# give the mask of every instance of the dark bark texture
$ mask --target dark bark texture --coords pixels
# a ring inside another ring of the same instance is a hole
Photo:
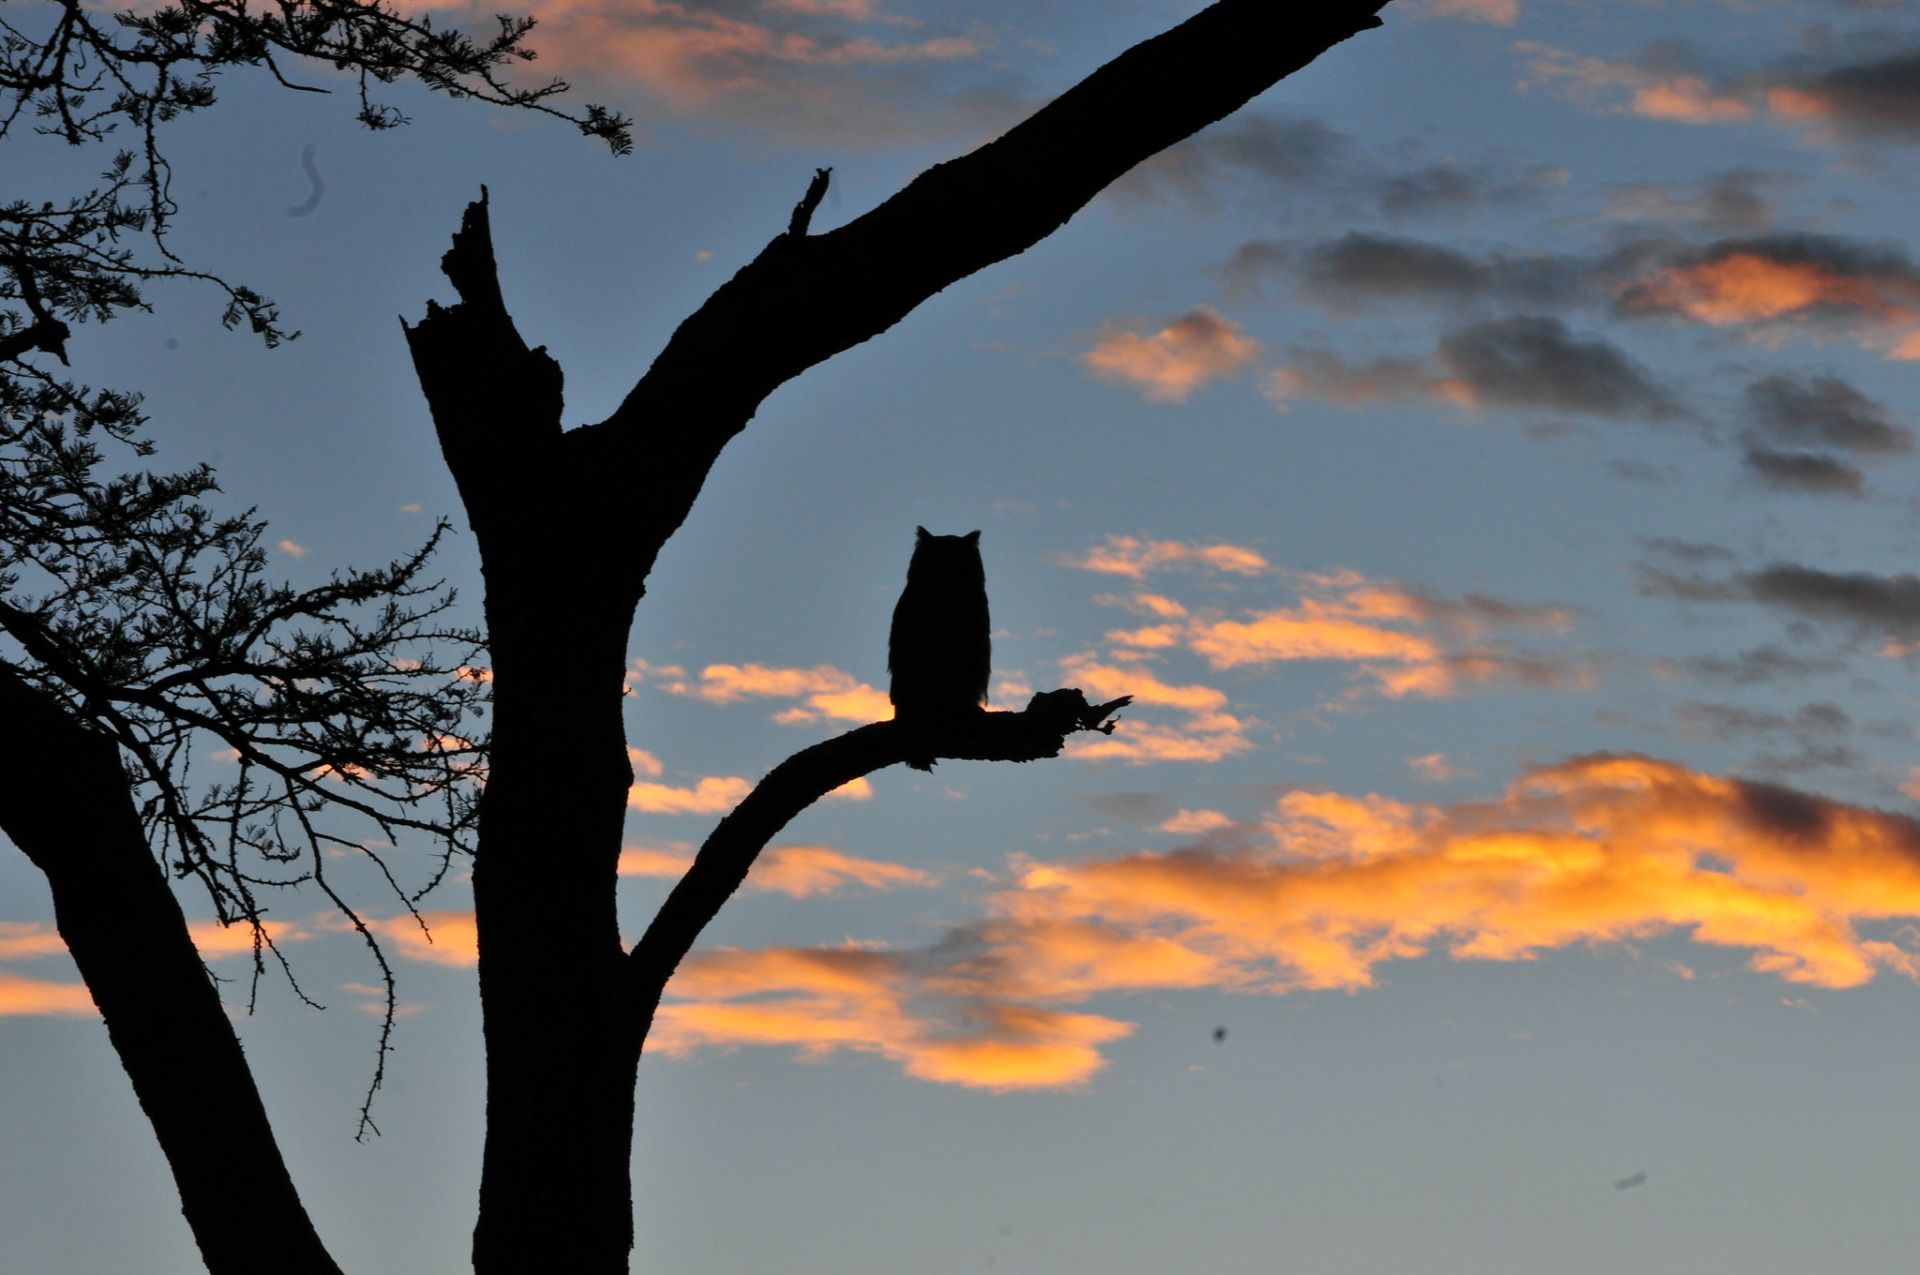
[[[213,1275],[339,1275],[298,1198],[237,1038],[162,869],[149,849],[115,741],[76,722],[57,702],[0,666],[0,799],[0,829],[42,870],[51,886],[59,931],[78,966],[175,1177],[184,1214]]]
[[[620,718],[628,629],[658,551],[683,521],[718,455],[774,389],[817,363],[881,333],[943,287],[1036,244],[1133,165],[1223,117],[1338,42],[1375,25],[1382,0],[1279,4],[1271,0],[1222,0],[1175,29],[1131,49],[994,142],[926,172],[876,209],[826,234],[806,233],[827,177],[818,173],[785,231],[687,319],[610,419],[563,433],[562,372],[543,348],[528,348],[507,312],[496,277],[485,195],[468,209],[442,266],[460,299],[406,329],[417,371],[482,556],[496,695],[492,758],[474,874],[488,1075],[488,1128],[474,1256],[479,1275],[624,1275],[632,1239],[628,1171],[635,1072],[652,1003],[701,925],[747,871],[736,850],[702,858],[635,955],[623,953],[613,901],[625,793],[631,782]],[[820,748],[892,748],[906,735],[876,725]],[[852,761],[800,754],[801,769]]]

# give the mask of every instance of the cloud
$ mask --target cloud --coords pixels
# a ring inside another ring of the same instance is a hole
[[[280,551],[296,559],[304,557],[310,552],[309,548],[301,545],[289,539],[283,539],[277,543],[277,547]]]
[[[255,926],[242,922],[226,926],[213,919],[188,921],[189,934],[203,958],[212,959],[244,955],[250,957],[255,953]],[[285,922],[262,920],[258,925],[266,938],[277,944],[312,938],[312,932]]]
[[[1176,814],[1157,825],[1159,831],[1180,835],[1202,835],[1236,826],[1234,821],[1222,812],[1207,809],[1197,810],[1180,809]]]
[[[1748,469],[1763,484],[1777,490],[1801,492],[1807,494],[1858,497],[1864,494],[1864,475],[1861,470],[1825,453],[1783,451],[1757,446],[1747,448],[1743,458]]]
[[[1443,752],[1406,758],[1407,765],[1423,779],[1433,782],[1447,782],[1455,779],[1474,776],[1475,772],[1458,767],[1450,763]]]
[[[1150,157],[1117,180],[1110,189],[1123,198],[1143,199],[1171,197],[1203,205],[1215,203],[1221,185],[1246,176],[1265,184],[1318,184],[1350,169],[1353,141],[1315,118],[1238,114]]]
[[[692,789],[649,782],[637,782],[628,791],[627,802],[628,808],[659,814],[711,814],[729,811],[753,791],[753,782],[740,777],[710,777],[702,777]]]
[[[830,847],[818,845],[769,846],[756,860],[745,883],[749,888],[785,894],[797,898],[833,893],[850,884],[877,890],[937,884],[937,878],[924,871],[900,865],[851,856]],[[624,846],[619,859],[619,874],[625,876],[681,876],[693,865],[694,857],[690,844],[679,841],[664,847]]]
[[[1423,13],[1435,17],[1451,17],[1503,27],[1513,26],[1519,15],[1518,0],[1428,0]]]
[[[677,665],[645,670],[656,678],[654,685],[670,694],[690,696],[718,704],[729,704],[750,698],[790,698],[804,701],[777,714],[774,719],[784,724],[801,724],[827,719],[863,723],[892,719],[893,709],[889,695],[828,664],[808,669],[748,665],[715,664],[704,667],[697,682],[688,682]]]
[[[62,983],[26,978],[0,971],[0,1016],[92,1016],[98,1013],[88,989],[81,983]]]
[[[649,1039],[649,1049],[682,1058],[703,1046],[792,1046],[806,1059],[820,1060],[842,1050],[877,1054],[902,1063],[909,1076],[997,1091],[1081,1085],[1105,1064],[1097,1047],[1129,1034],[1132,1026],[1105,1018],[963,996],[942,998],[945,1018],[915,1011],[908,1002],[925,989],[914,977],[910,957],[862,948],[802,949],[778,948],[759,951],[725,950],[695,953],[676,972]]]
[[[1640,592],[1649,596],[1666,596],[1694,602],[1752,601],[1808,619],[1838,622],[1851,628],[1857,637],[1880,637],[1886,641],[1889,654],[1908,654],[1908,644],[1920,639],[1920,578],[1908,573],[1881,575],[1865,572],[1839,573],[1782,562],[1716,579],[1697,573],[1671,572],[1642,563],[1638,569]]]
[[[757,859],[747,879],[748,886],[801,898],[834,892],[851,883],[883,891],[904,886],[930,886],[938,882],[932,874],[906,866],[850,856],[825,845],[790,845],[769,848]]]
[[[1267,559],[1252,549],[1228,544],[1198,545],[1174,541],[1143,541],[1129,536],[1107,535],[1103,544],[1090,549],[1084,556],[1062,558],[1063,565],[1142,580],[1149,572],[1170,569],[1207,569],[1246,576],[1255,576],[1272,569]]]
[[[1177,726],[1128,717],[1123,726],[1112,734],[1090,734],[1070,740],[1066,755],[1079,759],[1127,761],[1137,764],[1174,761],[1212,763],[1255,747],[1247,735],[1250,723],[1226,710],[1230,701],[1224,692],[1200,684],[1171,685],[1160,680],[1141,660],[1120,664],[1102,661],[1091,651],[1062,660],[1063,677],[1070,684],[1079,686],[1095,701],[1132,694],[1137,708],[1167,708],[1185,715]]]
[[[1920,139],[1920,49],[1909,48],[1863,61],[1844,62],[1811,72],[1778,74],[1766,91],[1768,105],[1777,115],[1808,123],[1837,140],[1887,139],[1912,142]]]
[[[623,846],[618,859],[618,876],[682,876],[694,862],[693,847],[687,842],[674,842],[662,847],[631,845]]]
[[[1804,184],[1798,178],[1746,168],[1710,176],[1691,186],[1660,183],[1631,183],[1614,189],[1601,215],[1612,220],[1641,221],[1688,228],[1697,227],[1724,233],[1755,233],[1771,229],[1777,210],[1774,202],[1761,193],[1763,188]]]
[[[1277,241],[1255,241],[1242,245],[1224,269],[1230,283],[1244,287],[1282,269],[1298,278],[1302,297],[1337,312],[1354,313],[1376,304],[1414,302],[1451,305],[1488,301],[1534,306],[1567,304],[1594,290],[1591,266],[1546,254],[1477,258],[1445,245],[1405,237],[1354,231],[1338,239],[1294,247]]]
[[[67,954],[68,949],[52,922],[0,922],[0,960],[19,960]]]
[[[1215,670],[1308,660],[1354,662],[1379,692],[1391,697],[1452,695],[1467,683],[1509,679],[1525,685],[1562,687],[1587,685],[1591,674],[1556,659],[1532,655],[1481,640],[1494,627],[1522,627],[1561,632],[1572,623],[1565,608],[1519,605],[1480,594],[1456,601],[1439,598],[1421,588],[1371,581],[1354,572],[1295,575],[1299,600],[1292,606],[1253,610],[1236,619],[1211,609],[1138,630],[1110,632],[1107,639],[1121,648],[1148,651],[1176,646],[1202,656]],[[1136,664],[1112,671],[1112,687],[1122,687],[1141,675]]]
[[[1603,339],[1577,337],[1558,318],[1520,315],[1460,327],[1442,336],[1431,359],[1385,358],[1355,366],[1331,351],[1296,348],[1266,380],[1262,389],[1277,402],[1304,395],[1336,403],[1447,401],[1466,409],[1486,407],[1656,421],[1689,419],[1692,415],[1680,400],[1623,351]]]
[[[1690,657],[1661,665],[1661,672],[1680,672],[1705,680],[1744,686],[1763,685],[1837,671],[1845,666],[1840,660],[1809,658],[1793,654],[1774,646],[1761,646],[1729,656],[1713,655]]]
[[[478,961],[477,927],[473,912],[457,910],[422,911],[417,918],[406,914],[386,919],[366,919],[366,926],[379,937],[393,944],[401,956],[410,960],[458,968],[473,967]]]
[[[1520,42],[1513,47],[1527,58],[1527,79],[1522,81],[1522,89],[1548,85],[1564,96],[1591,108],[1692,124],[1720,124],[1748,120],[1755,111],[1742,95],[1714,87],[1709,77],[1690,65],[1690,56],[1680,45],[1657,46],[1631,62],[1613,62],[1534,42]]]
[[[1780,444],[1832,446],[1861,455],[1890,455],[1910,452],[1915,444],[1913,431],[1894,422],[1885,406],[1872,400],[1838,376],[1804,376],[1787,374],[1769,376],[1751,383],[1744,392],[1751,436]]]
[[[1716,326],[1744,326],[1766,335],[1796,327],[1845,336],[1897,359],[1920,357],[1920,269],[1897,247],[1865,245],[1833,236],[1809,234],[1776,235],[1719,241],[1701,249],[1676,253],[1665,263],[1626,283],[1619,291],[1618,306],[1624,317],[1686,318]]]
[[[1526,771],[1496,799],[1443,806],[1321,791],[1291,791],[1232,845],[1062,863],[1015,860],[1012,884],[987,898],[984,917],[912,952],[858,947],[696,953],[673,983],[661,1020],[659,1047],[678,1056],[703,1046],[789,1045],[816,1059],[844,1049],[885,1055],[921,1078],[997,1089],[1083,1083],[1103,1065],[1098,1046],[1128,1034],[1130,1024],[1058,1008],[1107,994],[1199,987],[1267,994],[1374,987],[1384,963],[1425,958],[1518,961],[1575,945],[1600,947],[1681,935],[1699,945],[1744,952],[1749,969],[1804,987],[1853,988],[1888,970],[1920,980],[1920,823],[1906,816],[1838,802],[1782,786],[1714,776],[1642,755],[1593,754]]]
[[[643,119],[669,115],[693,115],[748,124],[786,136],[896,138],[926,132],[934,120],[926,99],[951,97],[930,92],[929,74],[979,61],[994,41],[981,27],[938,29],[892,17],[867,0],[681,0],[536,0],[522,10],[540,23],[529,43],[539,56],[537,67],[637,108]],[[432,9],[470,30],[490,26],[493,12],[466,0],[416,0],[403,7]]]
[[[1175,318],[1157,332],[1143,336],[1119,327],[1106,327],[1083,359],[1101,379],[1134,384],[1152,402],[1185,402],[1192,392],[1219,377],[1234,377],[1260,355],[1259,343],[1244,335],[1239,325],[1208,307],[1201,305]]]

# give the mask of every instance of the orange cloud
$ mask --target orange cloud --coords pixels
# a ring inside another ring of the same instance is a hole
[[[1123,727],[1111,735],[1091,734],[1071,740],[1066,755],[1084,760],[1120,760],[1141,764],[1166,761],[1213,762],[1254,747],[1247,735],[1249,723],[1226,711],[1228,699],[1223,691],[1200,685],[1171,685],[1159,680],[1141,661],[1120,665],[1102,662],[1091,652],[1068,657],[1062,664],[1064,677],[1097,701],[1131,694],[1139,708],[1167,707],[1186,714],[1178,727],[1129,718]]]
[[[747,887],[786,894],[796,898],[831,893],[850,883],[881,890],[905,886],[929,886],[938,880],[929,873],[909,867],[847,855],[831,847],[815,845],[787,845],[767,848],[757,859],[747,879]],[[618,867],[621,875],[681,876],[695,861],[687,843],[674,843],[671,848],[629,846],[622,849]]]
[[[1837,326],[1866,347],[1884,350],[1893,358],[1920,358],[1920,277],[1908,263],[1890,256],[1850,251],[1840,245],[1809,239],[1782,238],[1719,244],[1698,260],[1670,265],[1628,284],[1621,293],[1621,306],[1630,313],[1679,315],[1716,326],[1759,325],[1773,331],[1786,324]]]
[[[992,1090],[1062,1087],[1083,1083],[1105,1064],[1097,1047],[1130,1033],[1131,1025],[1096,1016],[988,1001],[963,1001],[952,1007],[949,1021],[912,1012],[907,1001],[918,989],[906,963],[895,954],[858,948],[725,950],[695,954],[684,963],[667,990],[678,1001],[662,1004],[648,1046],[671,1057],[684,1057],[703,1046],[793,1046],[805,1059],[821,1059],[843,1050],[877,1054],[902,1063],[908,1075]]]
[[[1244,334],[1238,325],[1207,306],[1200,306],[1172,320],[1158,332],[1145,336],[1114,327],[1104,330],[1083,359],[1102,379],[1131,383],[1141,389],[1149,402],[1184,402],[1195,389],[1218,377],[1236,377],[1241,368],[1259,358],[1260,344]]]
[[[441,910],[422,912],[417,921],[411,914],[384,919],[366,919],[366,926],[378,936],[394,944],[401,956],[407,959],[452,967],[471,967],[477,964],[478,956],[477,926],[472,911]]]
[[[0,922],[0,960],[17,960],[67,954],[66,945],[51,922]]]
[[[1523,88],[1552,83],[1566,96],[1591,108],[1698,125],[1733,123],[1751,118],[1754,108],[1740,95],[1717,90],[1702,76],[1662,65],[1611,62],[1532,42],[1517,43],[1514,48],[1529,57],[1528,70],[1531,79],[1522,83]]]
[[[683,842],[675,842],[668,849],[642,846],[626,846],[622,848],[618,862],[618,874],[624,876],[681,876],[692,866],[694,859],[691,846]]]
[[[244,921],[226,926],[214,919],[188,921],[189,934],[203,958],[212,959],[243,955],[251,957],[255,951],[254,927]],[[265,920],[258,923],[266,938],[277,944],[311,938],[311,933],[285,922]]]
[[[930,873],[900,865],[850,856],[829,847],[814,845],[772,846],[755,861],[746,883],[758,889],[783,893],[798,898],[833,892],[850,883],[881,890],[905,886],[931,886],[937,881]]]
[[[1174,541],[1144,541],[1129,536],[1107,535],[1104,544],[1091,549],[1083,556],[1062,558],[1063,565],[1142,580],[1149,572],[1173,568],[1203,568],[1248,576],[1259,575],[1271,569],[1268,560],[1252,549],[1227,544],[1195,545]]]
[[[1519,16],[1518,0],[1431,0],[1424,10],[1428,15],[1438,17],[1454,17],[1503,27],[1512,26]]]
[[[842,948],[699,953],[675,980],[661,1048],[679,1054],[703,1045],[793,1045],[812,1058],[846,1049],[884,1054],[923,1078],[998,1088],[1080,1083],[1100,1067],[1099,1045],[1126,1034],[1129,1024],[1054,1008],[1104,994],[1202,986],[1249,992],[1370,988],[1382,963],[1438,955],[1464,960],[1525,960],[1551,950],[1683,935],[1700,944],[1746,952],[1749,969],[1806,987],[1860,986],[1884,970],[1920,978],[1920,821],[1769,785],[1718,777],[1645,756],[1596,754],[1525,772],[1497,799],[1442,806],[1320,791],[1289,792],[1229,850],[1192,849],[1072,863],[1017,862],[1013,884],[987,899],[987,917],[918,952]]]
[[[628,791],[627,804],[629,808],[651,813],[670,814],[710,814],[728,812],[753,790],[754,784],[742,777],[702,777],[692,789],[649,782],[636,782]]]
[[[1591,674],[1555,660],[1519,653],[1477,640],[1494,627],[1515,625],[1561,631],[1571,624],[1569,612],[1554,607],[1524,607],[1476,595],[1454,603],[1401,586],[1371,582],[1353,572],[1293,575],[1302,596],[1294,606],[1257,610],[1235,620],[1209,610],[1145,629],[1109,633],[1109,641],[1142,651],[1178,646],[1203,656],[1215,670],[1305,660],[1355,662],[1380,692],[1390,697],[1455,695],[1465,683],[1506,680],[1539,687],[1582,686]]]
[[[0,1016],[94,1015],[98,1012],[86,987],[79,983],[60,983],[19,977],[0,971]]]
[[[787,725],[830,719],[864,723],[892,719],[894,709],[887,694],[827,664],[810,669],[769,667],[755,664],[738,665],[714,664],[703,669],[698,682],[685,681],[678,668],[660,669],[658,673],[676,675],[657,684],[668,693],[695,697],[712,703],[729,704],[748,698],[793,698],[806,702],[777,714],[775,720]]]

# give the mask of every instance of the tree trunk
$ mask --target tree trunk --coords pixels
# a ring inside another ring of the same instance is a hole
[[[281,1156],[242,1049],[163,872],[149,848],[114,741],[76,722],[57,702],[0,667],[0,827],[44,874],[52,889],[59,932],[73,955],[175,1177],[184,1214],[212,1275],[340,1275],[302,1205]]]

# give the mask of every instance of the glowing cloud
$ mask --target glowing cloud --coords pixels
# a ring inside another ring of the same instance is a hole
[[[92,1016],[98,1012],[86,987],[79,983],[62,983],[24,978],[0,971],[0,1016]]]
[[[882,891],[903,886],[931,886],[937,879],[927,872],[900,865],[850,856],[827,846],[809,845],[772,846],[757,859],[746,883],[758,889],[787,894],[796,898],[831,893],[851,883]]]
[[[1184,402],[1194,390],[1219,377],[1236,377],[1241,368],[1255,360],[1261,351],[1258,342],[1244,335],[1238,324],[1207,307],[1200,306],[1172,320],[1157,332],[1144,336],[1114,326],[1104,330],[1084,360],[1102,379],[1130,383],[1140,388],[1149,402]]]
[[[52,923],[34,922],[0,922],[0,960],[19,960],[66,954],[66,945]]]
[[[843,1049],[884,1054],[923,1078],[996,1088],[1080,1083],[1101,1066],[1098,1045],[1126,1034],[1128,1024],[1051,1008],[1102,994],[1199,987],[1278,994],[1304,989],[1357,990],[1373,986],[1382,963],[1440,955],[1453,959],[1515,961],[1574,945],[1602,946],[1683,934],[1698,944],[1746,952],[1748,968],[1801,986],[1858,987],[1886,969],[1920,981],[1920,821],[1765,784],[1718,777],[1645,756],[1596,754],[1525,772],[1495,800],[1440,806],[1320,791],[1292,791],[1225,849],[1192,849],[1072,863],[1016,862],[1014,884],[987,899],[987,917],[913,953],[855,948],[697,954],[669,990],[679,1002],[663,1010],[663,1049],[681,1055],[701,1045],[790,1045],[815,1058]]]
[[[954,63],[979,58],[984,46],[977,35],[948,34],[908,40],[883,38],[901,27],[870,0],[777,0],[756,6],[751,18],[719,11],[719,6],[658,0],[534,0],[523,10],[540,23],[534,42],[540,65],[571,80],[592,82],[607,90],[637,90],[668,111],[749,120],[789,132],[843,133],[852,122],[900,130],[911,110],[896,100],[900,87],[864,82],[863,71],[896,72],[904,66]],[[485,28],[493,12],[467,0],[410,0],[402,8],[441,11],[471,30]],[[885,23],[872,34],[861,25]]]
[[[1173,568],[1190,569],[1207,569],[1246,576],[1256,576],[1271,569],[1268,560],[1252,549],[1226,544],[1196,545],[1173,541],[1143,541],[1130,536],[1108,535],[1102,545],[1092,548],[1083,556],[1062,558],[1063,565],[1141,580],[1150,572]]]
[[[1700,125],[1732,123],[1751,118],[1754,108],[1739,95],[1716,90],[1703,75],[1667,64],[1656,58],[1636,63],[1607,61],[1536,43],[1516,43],[1515,49],[1528,57],[1529,79],[1522,88],[1551,84],[1568,97],[1589,107],[1651,118]]]
[[[366,924],[377,936],[394,944],[401,956],[410,960],[459,968],[471,967],[477,964],[478,956],[477,926],[472,911],[443,910],[422,912],[418,920],[408,914],[386,919],[367,919]]]
[[[682,967],[667,990],[680,1001],[662,1005],[648,1047],[681,1058],[702,1046],[793,1046],[804,1059],[819,1060],[843,1050],[877,1054],[902,1063],[908,1075],[991,1090],[1064,1087],[1083,1083],[1105,1064],[1097,1047],[1131,1033],[1131,1025],[1096,1016],[964,998],[951,1008],[959,1026],[911,1012],[906,1001],[918,988],[904,959],[891,953],[855,948],[809,950],[721,951],[695,954]]]
[[[827,664],[808,669],[745,665],[715,664],[703,668],[698,682],[686,681],[678,668],[665,668],[654,671],[667,679],[655,684],[670,694],[691,696],[715,704],[729,704],[752,698],[784,698],[804,700],[803,704],[780,712],[774,719],[784,724],[797,724],[829,719],[864,723],[892,719],[894,709],[887,694]]]
[[[628,790],[627,805],[631,809],[660,814],[710,814],[728,812],[753,790],[754,784],[743,777],[702,777],[692,789],[649,782],[637,782]]]

